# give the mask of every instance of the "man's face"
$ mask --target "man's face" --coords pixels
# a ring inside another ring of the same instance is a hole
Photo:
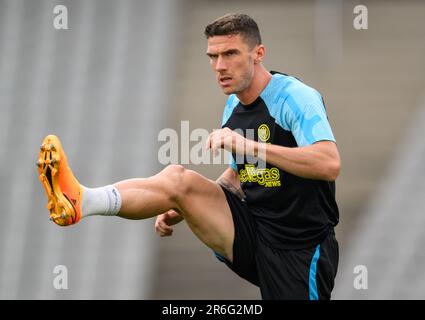
[[[208,38],[208,43],[207,54],[210,59],[211,66],[216,75],[217,82],[225,94],[229,95],[233,93],[239,93],[247,89],[250,84],[254,74],[254,67],[255,47],[250,50],[249,46],[240,35],[226,35],[222,36],[215,36]]]

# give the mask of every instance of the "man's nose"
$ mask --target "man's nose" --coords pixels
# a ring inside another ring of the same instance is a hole
[[[216,65],[215,67],[216,71],[222,71],[227,69],[227,68],[226,64],[224,60],[220,55],[217,59]]]

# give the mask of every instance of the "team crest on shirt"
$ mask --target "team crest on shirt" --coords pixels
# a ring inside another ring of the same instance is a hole
[[[265,124],[261,124],[258,129],[258,139],[263,142],[267,142],[269,140],[270,136],[270,131],[269,127]]]

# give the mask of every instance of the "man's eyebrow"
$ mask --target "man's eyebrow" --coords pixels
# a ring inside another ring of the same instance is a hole
[[[239,50],[237,49],[229,49],[218,53],[214,53],[208,52],[205,54],[210,57],[217,56],[219,54],[230,54],[239,53]]]
[[[232,54],[240,52],[238,51],[240,50],[233,48],[235,49],[230,49],[223,52],[223,54]]]

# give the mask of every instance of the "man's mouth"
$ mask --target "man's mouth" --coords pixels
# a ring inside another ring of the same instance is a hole
[[[230,85],[232,81],[232,77],[228,76],[220,76],[219,78],[219,82],[221,86],[226,87],[224,86],[228,86]]]

